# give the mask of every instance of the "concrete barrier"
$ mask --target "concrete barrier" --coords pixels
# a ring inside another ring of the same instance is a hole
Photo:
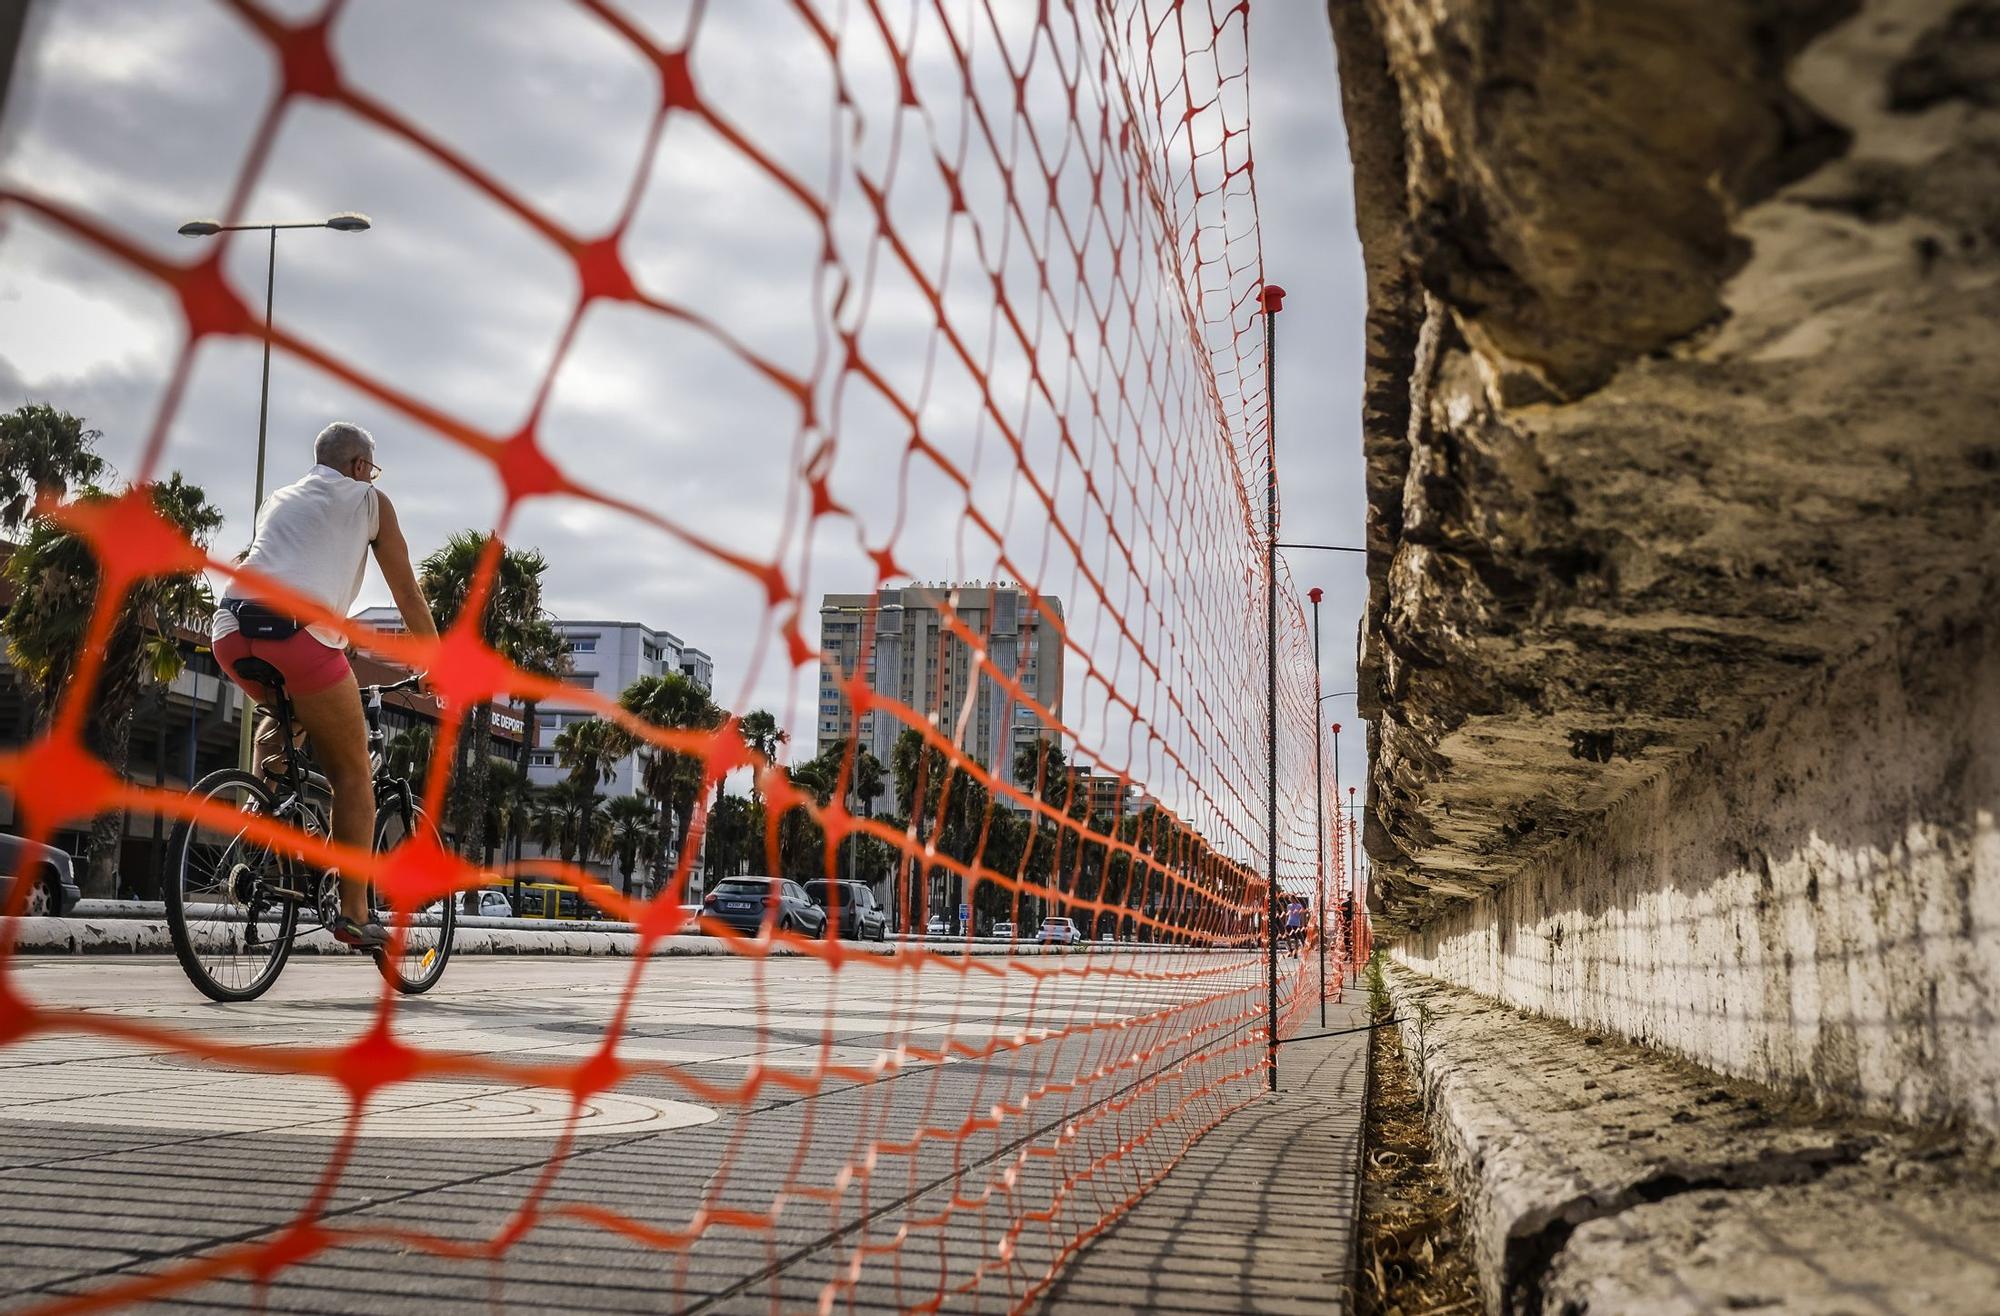
[[[1419,1075],[1438,1149],[1464,1195],[1464,1216],[1490,1311],[1499,1313],[1708,1312],[1742,1309],[1828,1312],[1856,1310],[1991,1313],[1995,1293],[1991,1249],[1973,1241],[2000,1237],[2000,1152],[1979,1140],[1906,1132],[1885,1122],[1817,1113],[1787,1095],[1714,1074],[1618,1039],[1528,1015],[1391,965],[1386,973],[1406,1052]]]
[[[10,943],[18,954],[170,954],[174,950],[162,902],[81,900],[69,916],[5,918]],[[629,956],[636,953],[640,941],[636,924],[614,921],[519,919],[460,915],[453,941],[454,954],[598,955]],[[937,953],[1037,956],[1069,954],[1178,953],[1208,950],[1204,947],[1094,942],[1065,947],[987,939],[920,937],[879,943],[841,942],[846,952],[889,954],[904,945],[916,944]],[[652,955],[727,955],[737,953],[731,941],[696,932],[663,937],[653,944]],[[348,953],[323,930],[315,929],[297,936],[293,953]],[[225,930],[238,922],[209,912],[220,921],[198,930],[212,948],[221,948]],[[772,954],[788,955],[804,953],[790,946],[773,946]]]

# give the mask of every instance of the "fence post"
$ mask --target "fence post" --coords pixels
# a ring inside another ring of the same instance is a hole
[[[1267,283],[1261,293],[1264,323],[1267,423],[1267,760],[1268,775],[1266,936],[1268,1009],[1268,1091],[1277,1091],[1278,1035],[1277,946],[1278,897],[1277,668],[1277,538],[1278,528],[1276,456],[1275,323],[1285,295],[1282,287]]]

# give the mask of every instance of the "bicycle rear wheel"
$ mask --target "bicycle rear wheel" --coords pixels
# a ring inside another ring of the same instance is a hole
[[[300,862],[249,836],[246,828],[204,820],[185,820],[176,826],[170,845],[164,895],[166,917],[177,957],[193,984],[209,998],[226,1002],[248,1001],[262,995],[276,979],[289,955],[298,916],[297,890],[304,880]],[[191,789],[190,796],[229,808],[242,819],[273,815],[276,799],[261,779],[229,768],[205,776]]]
[[[417,995],[433,987],[442,975],[451,954],[455,929],[457,898],[453,895],[428,903],[407,914],[376,892],[372,896],[384,926],[394,930],[403,925],[400,953],[381,952],[377,957],[380,967],[399,992]],[[386,807],[378,812],[374,847],[378,854],[388,854],[413,837],[431,832],[431,823],[425,811],[413,805],[406,816],[402,807]]]

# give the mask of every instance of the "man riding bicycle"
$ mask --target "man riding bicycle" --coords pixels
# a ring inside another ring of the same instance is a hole
[[[325,605],[334,615],[346,616],[360,591],[371,549],[410,634],[435,640],[436,627],[411,565],[408,547],[389,499],[372,483],[379,474],[373,437],[359,426],[337,421],[320,432],[314,443],[315,464],[303,478],[271,494],[260,509],[254,539],[243,564]],[[212,651],[221,668],[261,706],[270,707],[273,692],[236,672],[238,661],[255,657],[277,670],[332,792],[332,838],[361,852],[370,848],[376,822],[365,712],[340,632],[322,625],[305,626],[251,595],[249,586],[233,579],[224,591],[211,626]],[[388,944],[388,931],[370,917],[365,881],[340,876],[341,912],[331,928],[334,938],[351,947],[375,950]],[[279,729],[267,718],[259,733],[258,760],[261,768],[278,748]]]

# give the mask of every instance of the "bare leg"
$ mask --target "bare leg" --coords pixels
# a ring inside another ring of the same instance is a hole
[[[372,771],[367,752],[367,727],[355,677],[350,673],[339,684],[311,695],[293,697],[297,719],[312,741],[316,765],[326,774],[333,792],[332,828],[333,840],[365,852],[372,847],[375,817]],[[366,881],[341,875],[342,913],[357,922],[367,921]]]

